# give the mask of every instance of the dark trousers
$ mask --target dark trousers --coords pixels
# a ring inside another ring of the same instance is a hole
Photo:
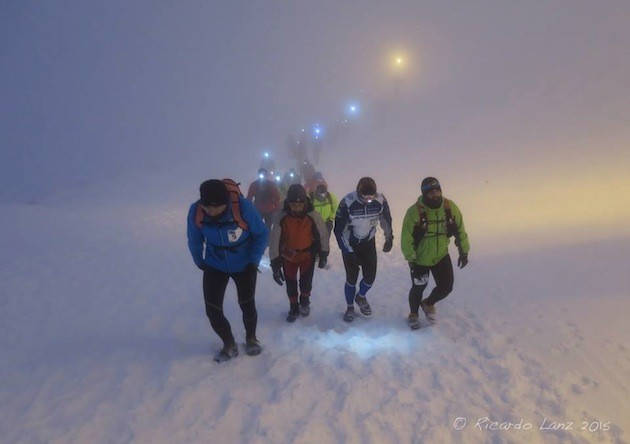
[[[333,229],[334,224],[334,220],[329,220],[325,222],[326,227],[328,232],[329,237],[331,236]]]
[[[375,243],[375,239],[371,240],[353,248],[353,252],[342,255],[346,273],[345,296],[348,305],[352,305],[358,277],[360,270],[362,273],[362,278],[359,292],[363,297],[371,287],[375,280],[377,269],[377,256]]]
[[[449,254],[448,254],[434,266],[425,266],[414,264],[410,264],[410,269],[412,286],[409,292],[409,304],[411,313],[418,313],[419,307],[422,300],[423,293],[428,283],[430,273],[432,274],[436,285],[425,301],[427,305],[432,305],[448,296],[453,289],[454,277],[452,262]]]
[[[261,212],[261,216],[268,231],[271,232],[272,227],[274,219],[274,213],[268,213],[262,214]]]
[[[314,258],[315,257],[311,256],[299,263],[292,262],[286,259],[283,259],[283,267],[286,285],[287,294],[291,304],[298,303],[298,281],[299,283],[300,302],[304,305],[308,305],[308,298],[311,294],[315,263]]]
[[[206,313],[213,329],[225,344],[232,343],[234,339],[229,322],[223,313],[223,304],[225,293],[229,278],[233,279],[237,289],[238,302],[242,312],[242,318],[247,338],[256,337],[257,312],[254,300],[257,275],[257,269],[252,267],[241,272],[235,273],[227,273],[211,268],[204,271],[203,282],[203,288]]]

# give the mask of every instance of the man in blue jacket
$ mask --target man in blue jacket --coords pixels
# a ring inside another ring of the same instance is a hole
[[[188,245],[194,262],[203,272],[203,288],[206,313],[213,329],[222,340],[225,345],[215,357],[216,362],[226,361],[238,355],[238,349],[229,322],[223,312],[223,304],[226,287],[230,277],[236,285],[239,305],[242,311],[246,337],[245,350],[248,355],[258,355],[261,351],[261,345],[256,336],[257,312],[254,300],[258,266],[268,242],[268,231],[262,219],[253,204],[242,196],[238,196],[238,204],[231,203],[230,195],[224,181],[214,179],[203,182],[200,187],[200,200],[191,205],[188,213],[187,224]],[[242,229],[243,222],[247,225],[247,229]],[[234,205],[238,205],[238,214],[235,209]]]

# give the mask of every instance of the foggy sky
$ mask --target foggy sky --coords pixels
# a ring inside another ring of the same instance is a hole
[[[623,1],[474,1],[259,1],[119,1],[97,2],[70,1],[26,2],[17,0],[0,2],[1,91],[0,201],[37,201],[65,188],[79,187],[130,171],[167,169],[176,162],[196,162],[195,182],[214,176],[235,176],[244,183],[253,178],[263,149],[270,149],[284,170],[291,164],[283,158],[286,136],[317,121],[325,123],[340,114],[349,100],[361,99],[362,111],[346,144],[324,153],[320,167],[341,195],[351,190],[359,177],[372,174],[392,200],[399,196],[403,208],[418,195],[418,184],[425,175],[438,175],[459,197],[474,200],[482,193],[497,192],[493,185],[514,184],[513,192],[563,187],[585,177],[585,186],[594,187],[602,176],[626,193],[623,165],[629,165],[630,115],[630,3]],[[410,62],[403,77],[393,75],[388,64],[394,51],[402,51]],[[626,203],[622,217],[630,216]]]

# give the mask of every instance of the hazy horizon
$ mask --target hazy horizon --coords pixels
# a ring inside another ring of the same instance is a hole
[[[488,1],[469,3],[397,1],[280,2],[142,3],[117,1],[101,4],[64,1],[45,3],[3,2],[0,15],[2,112],[0,202],[42,203],[58,194],[79,192],[137,172],[154,171],[171,177],[163,189],[198,183],[208,177],[231,176],[246,184],[253,179],[263,150],[271,150],[282,171],[291,166],[285,151],[286,137],[317,122],[325,124],[339,117],[352,99],[361,107],[348,137],[335,147],[325,146],[319,167],[340,196],[353,189],[359,176],[372,175],[395,208],[395,225],[418,194],[418,183],[427,175],[438,176],[448,194],[463,207],[471,227],[482,236],[510,238],[514,231],[529,239],[543,231],[547,238],[582,236],[585,229],[590,237],[630,236],[630,206],[623,197],[630,193],[626,170],[630,160],[630,56],[628,52],[630,4],[615,2],[543,2],[511,3]],[[391,61],[399,54],[404,60],[404,69],[396,73]],[[187,177],[186,165],[194,163],[199,167]]]

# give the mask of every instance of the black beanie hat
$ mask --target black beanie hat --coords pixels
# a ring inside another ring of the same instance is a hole
[[[294,184],[289,187],[287,194],[287,202],[306,202],[307,195],[304,187],[300,184]]]
[[[421,191],[423,196],[424,196],[430,191],[434,189],[440,190],[441,192],[441,187],[439,182],[436,178],[432,177],[427,177],[422,181],[421,186]]]
[[[369,177],[363,177],[358,182],[356,190],[358,194],[363,195],[372,195],[376,194],[377,190],[376,184],[373,178]]]
[[[229,201],[229,193],[225,184],[221,180],[213,179],[212,180],[208,180],[202,183],[200,187],[200,196],[201,204],[205,206],[217,206],[226,205]]]

